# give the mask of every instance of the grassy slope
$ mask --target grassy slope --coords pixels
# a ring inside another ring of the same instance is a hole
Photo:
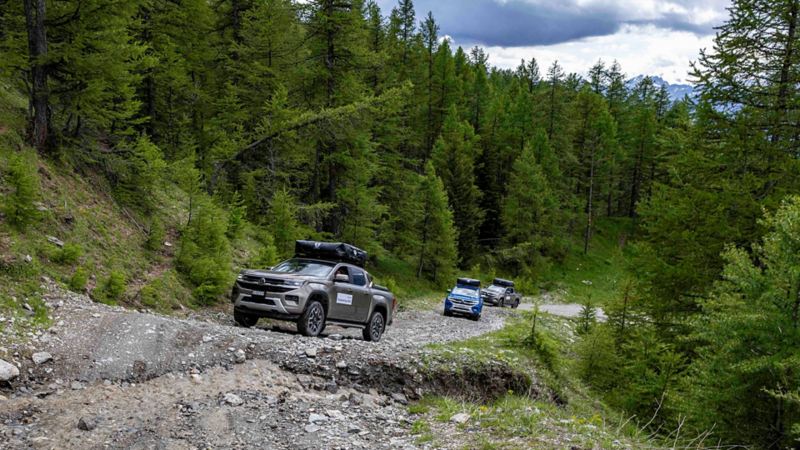
[[[631,232],[631,220],[626,218],[604,218],[599,220],[587,254],[583,254],[583,242],[577,239],[571,243],[569,253],[563,262],[553,265],[541,275],[541,286],[548,291],[556,291],[566,302],[584,303],[588,300],[597,305],[602,305],[619,295],[619,291],[623,285],[627,275],[625,271],[627,251],[626,244]]]
[[[537,317],[538,345],[532,345],[527,341],[532,323],[532,312],[523,312],[504,328],[496,332],[462,342],[431,346],[437,357],[452,357],[455,361],[464,357],[482,361],[502,361],[530,375],[534,382],[534,395],[512,392],[494,401],[484,403],[444,397],[427,397],[409,406],[409,411],[417,418],[412,428],[420,443],[429,443],[435,446],[456,443],[466,448],[571,448],[628,448],[657,447],[621,416],[594,399],[573,373],[572,366],[575,357],[571,350],[575,327],[574,321],[542,314]],[[449,422],[452,416],[461,413],[470,414],[470,419],[466,424],[457,426]],[[464,433],[452,434],[453,428],[459,429]],[[562,405],[554,403],[553,398],[561,399]]]

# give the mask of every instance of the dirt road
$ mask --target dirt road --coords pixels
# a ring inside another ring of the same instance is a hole
[[[291,324],[250,329],[235,327],[227,314],[205,315],[194,319],[179,319],[97,304],[83,296],[64,292],[51,285],[47,298],[54,326],[21,344],[0,341],[0,358],[20,366],[21,375],[9,384],[0,385],[0,448],[270,448],[281,449],[332,448],[414,448],[405,402],[426,390],[426,378],[420,375],[426,344],[464,339],[500,328],[509,310],[488,309],[480,322],[444,317],[437,311],[401,312],[380,343],[363,342],[358,331],[329,328],[324,338],[308,338],[298,335]],[[46,352],[53,358],[37,365],[31,357],[35,352]]]

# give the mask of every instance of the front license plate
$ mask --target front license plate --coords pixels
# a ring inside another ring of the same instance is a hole
[[[265,292],[263,291],[253,291],[251,295],[255,297],[263,297],[265,296]]]

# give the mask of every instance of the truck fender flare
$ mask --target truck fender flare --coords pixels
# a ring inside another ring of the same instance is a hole
[[[330,309],[330,305],[329,304],[330,300],[327,292],[320,290],[315,290],[310,293],[306,302],[304,310],[307,309],[311,299],[315,298],[319,298],[325,311],[326,318],[329,313]]]

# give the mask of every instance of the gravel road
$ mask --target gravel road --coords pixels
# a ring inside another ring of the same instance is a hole
[[[405,403],[426,390],[418,369],[427,352],[424,345],[464,339],[498,329],[511,311],[487,308],[480,322],[443,317],[439,311],[400,312],[380,343],[363,342],[358,331],[330,327],[323,338],[308,338],[297,334],[292,324],[261,323],[255,330],[235,327],[229,315],[220,313],[202,314],[192,319],[179,319],[98,304],[84,296],[62,291],[49,282],[46,301],[51,310],[52,328],[32,335],[23,343],[13,343],[8,334],[0,336],[0,358],[20,367],[20,376],[9,383],[0,382],[0,448],[264,448],[287,449],[326,448],[415,448]],[[45,352],[53,358],[36,364],[32,354]]]
[[[569,318],[575,318],[579,317],[583,308],[583,305],[566,303],[555,303],[551,304],[539,304],[539,310],[557,316]],[[603,322],[607,320],[607,317],[601,308],[596,308],[595,311],[597,320]],[[534,303],[522,303],[519,307],[520,310],[532,311],[534,307]]]

